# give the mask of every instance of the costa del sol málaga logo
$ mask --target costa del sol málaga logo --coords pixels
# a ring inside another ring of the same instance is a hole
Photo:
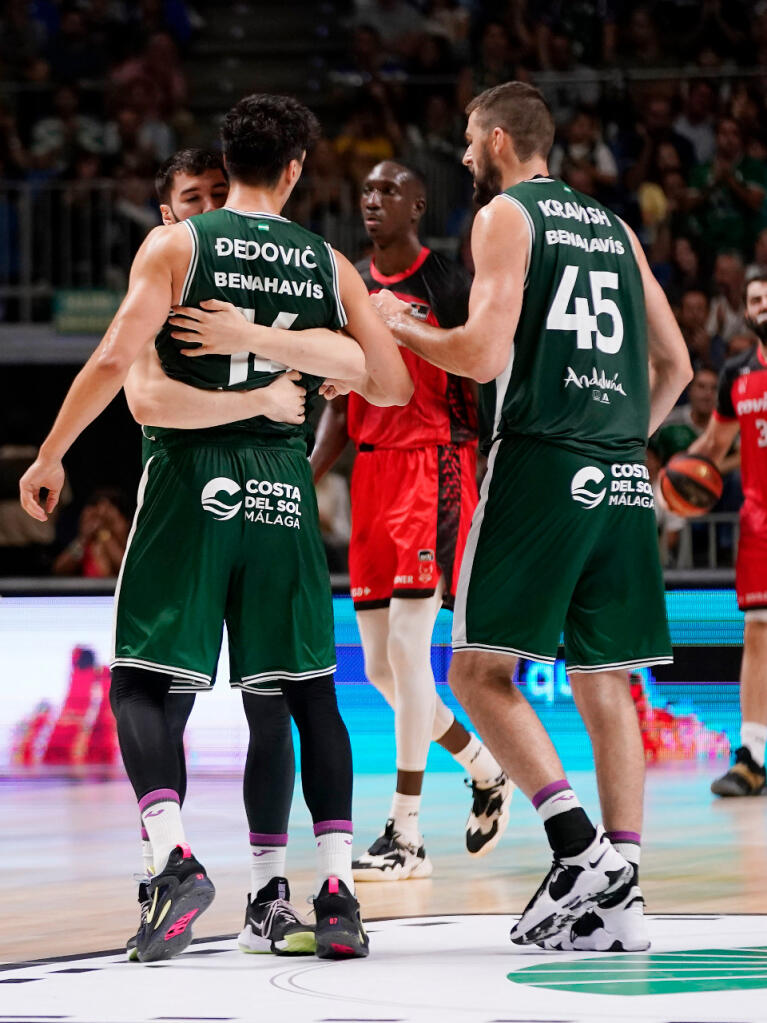
[[[201,503],[204,510],[212,515],[219,521],[225,521],[233,518],[241,508],[243,503],[241,499],[233,503],[222,500],[219,495],[223,492],[231,498],[241,492],[241,487],[233,481],[225,477],[218,477],[209,481],[204,487],[201,494]]]
[[[585,484],[592,483],[598,485],[605,479],[604,472],[593,466],[586,466],[578,471],[572,479],[570,488],[573,500],[581,504],[588,509],[593,509],[601,503],[606,493],[606,487],[599,490],[589,489]]]

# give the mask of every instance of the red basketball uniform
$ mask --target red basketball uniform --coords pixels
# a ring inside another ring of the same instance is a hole
[[[736,589],[739,607],[743,610],[767,608],[767,362],[759,345],[754,349],[727,361],[721,373],[715,418],[723,422],[739,421],[741,443],[741,472],[744,501],[740,514],[740,532],[736,568]]]
[[[378,408],[352,392],[348,401],[348,431],[358,451],[351,482],[352,528],[349,553],[351,592],[356,610],[387,607],[392,597],[425,597],[433,594],[441,576],[445,580],[444,605],[451,606],[472,515],[478,499],[476,483],[476,407],[469,382],[433,366],[403,347],[400,351],[416,386],[407,407]],[[462,268],[424,247],[415,262],[403,273],[386,277],[370,261],[357,266],[371,293],[387,287],[412,307],[415,316],[438,326],[453,327],[467,321],[470,280]]]

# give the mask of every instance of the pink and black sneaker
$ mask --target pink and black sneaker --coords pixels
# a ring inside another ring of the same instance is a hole
[[[188,845],[179,845],[172,850],[164,870],[152,878],[148,887],[149,906],[136,938],[136,946],[139,962],[152,962],[169,959],[183,952],[192,941],[192,925],[212,902],[215,895],[215,888],[207,876],[205,868],[194,858]]]
[[[313,900],[316,920],[315,929],[316,954],[319,958],[336,960],[367,957],[369,953],[369,940],[361,920],[359,903],[342,880],[336,877],[329,877],[324,883],[319,893]]]

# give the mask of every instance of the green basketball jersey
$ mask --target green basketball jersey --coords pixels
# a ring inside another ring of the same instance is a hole
[[[480,402],[485,443],[500,436],[527,435],[607,461],[644,459],[650,407],[646,316],[643,285],[630,240],[618,217],[595,200],[577,192],[559,180],[538,177],[510,188],[501,194],[524,214],[531,236],[530,255],[521,312],[508,365],[499,378],[482,386]]]
[[[319,236],[276,214],[237,212],[226,207],[184,220],[192,241],[192,255],[179,304],[196,307],[205,299],[217,299],[234,304],[249,322],[293,330],[317,327],[340,328],[346,324],[346,317],[340,297],[336,262],[331,247]],[[197,388],[223,390],[244,390],[266,386],[289,367],[250,353],[190,358],[180,353],[185,343],[170,336],[173,329],[167,322],[156,338],[157,353],[166,375]],[[208,435],[233,430],[245,430],[269,437],[304,436],[307,427],[275,423],[261,416],[205,431],[183,431]],[[315,396],[323,379],[305,374],[300,383],[307,388],[307,406]],[[154,435],[166,432],[152,428]]]

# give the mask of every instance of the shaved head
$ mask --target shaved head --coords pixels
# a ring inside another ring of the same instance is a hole
[[[418,172],[398,162],[387,160],[375,165],[363,183],[360,202],[361,211],[366,230],[374,244],[383,246],[417,237],[418,225],[426,207],[426,192],[423,179]]]

